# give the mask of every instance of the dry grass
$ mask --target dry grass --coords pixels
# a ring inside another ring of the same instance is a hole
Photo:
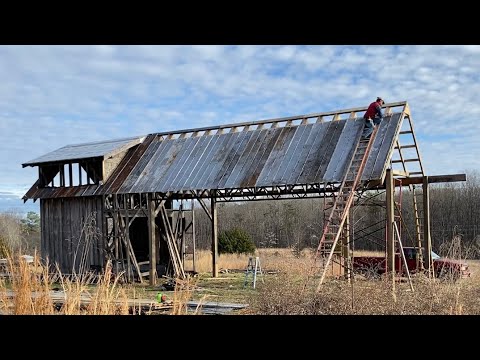
[[[255,255],[235,254],[223,254],[219,255],[218,261],[220,269],[246,269],[248,262],[249,256],[258,256],[261,262],[262,268],[271,270],[290,271],[294,268],[296,272],[305,273],[312,265],[312,258],[315,250],[310,249],[304,249],[298,253],[291,249],[281,248],[261,248],[256,250]],[[206,273],[211,272],[212,266],[212,258],[211,251],[205,250],[197,250],[196,271],[200,273]],[[355,251],[354,256],[384,256],[384,252],[366,251]],[[186,260],[186,269],[192,269],[193,265],[192,260]]]
[[[282,258],[277,264],[281,268],[287,266],[291,271],[280,272],[261,285],[256,293],[252,293],[248,301],[251,305],[250,312],[258,314],[408,314],[447,314],[451,315],[460,314],[480,314],[480,261],[468,260],[472,278],[464,279],[457,281],[447,279],[427,279],[424,275],[418,274],[413,277],[414,291],[410,290],[408,283],[398,281],[393,293],[391,282],[385,280],[362,280],[357,278],[350,283],[342,280],[330,280],[323,284],[319,292],[314,292],[319,280],[318,275],[308,283],[304,278],[309,274],[307,265],[302,267],[301,259]],[[453,241],[448,253],[450,258],[461,258],[465,251],[458,251],[458,241]],[[371,256],[372,252],[364,253],[360,256]],[[355,256],[361,255],[356,251]],[[372,256],[381,256],[380,253]]]
[[[270,276],[266,282],[260,286],[258,291],[252,294],[248,300],[251,305],[250,311],[257,314],[405,314],[447,314],[451,315],[460,314],[480,314],[480,277],[474,268],[480,268],[479,260],[472,269],[476,276],[458,281],[428,279],[422,275],[415,275],[414,280],[414,292],[411,292],[408,283],[402,282],[397,282],[395,292],[392,292],[392,283],[385,280],[356,280],[349,283],[342,280],[330,280],[323,284],[319,293],[315,293],[315,288],[318,283],[318,277],[311,283],[309,288],[304,292],[304,281],[294,274],[290,273],[279,273],[274,276]]]
[[[89,284],[91,279],[83,277],[64,278],[58,271],[50,274],[48,263],[45,267],[40,264],[39,258],[35,255],[33,263],[28,263],[18,255],[8,257],[7,271],[9,275],[7,279],[3,279],[0,284],[0,312],[5,314],[66,314],[70,315],[75,314],[128,314],[128,306],[125,289],[118,286],[118,277],[112,277],[111,267],[107,266],[106,272],[101,276],[97,285],[93,287]],[[54,279],[59,279],[62,291],[58,293],[51,290],[57,286]]]

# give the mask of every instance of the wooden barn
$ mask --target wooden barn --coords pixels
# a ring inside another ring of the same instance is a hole
[[[349,210],[362,202],[362,194],[371,189],[386,191],[386,240],[388,261],[392,263],[396,245],[395,234],[395,188],[408,186],[414,195],[415,227],[418,246],[427,249],[425,263],[429,266],[430,233],[428,207],[428,184],[433,182],[465,180],[461,175],[427,177],[424,171],[408,105],[405,101],[385,105],[385,117],[369,141],[361,141],[365,107],[297,116],[151,134],[123,139],[68,145],[21,165],[38,167],[38,179],[23,197],[24,201],[40,199],[41,223],[41,255],[66,273],[103,269],[108,259],[132,281],[147,278],[153,285],[159,275],[185,276],[185,256],[195,256],[194,205],[204,209],[212,223],[212,274],[217,277],[217,202],[316,197],[327,199],[323,234],[319,234],[318,256],[328,261],[338,258],[348,277],[349,237]]]

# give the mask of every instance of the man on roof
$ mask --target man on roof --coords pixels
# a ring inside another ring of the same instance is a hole
[[[382,107],[385,103],[381,97],[377,97],[376,101],[371,103],[368,108],[363,117],[365,121],[365,124],[362,135],[362,140],[369,139],[373,131],[375,126],[379,125],[383,117]]]

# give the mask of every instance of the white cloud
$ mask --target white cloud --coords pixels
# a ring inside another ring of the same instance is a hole
[[[21,163],[68,144],[114,138],[168,130],[317,112],[365,105],[380,95],[391,101],[409,100],[426,170],[436,173],[447,173],[480,168],[476,155],[480,149],[478,134],[480,129],[480,65],[480,46],[183,46],[101,46],[0,46],[0,186],[0,190],[26,188],[36,180],[36,169],[21,169]]]

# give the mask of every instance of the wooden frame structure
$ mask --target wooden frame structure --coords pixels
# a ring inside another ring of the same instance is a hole
[[[337,198],[355,150],[343,147],[355,142],[363,126],[362,116],[366,106],[343,110],[150,134],[146,136],[102,143],[93,143],[63,148],[22,165],[39,167],[39,178],[23,199],[41,199],[42,225],[42,252],[51,256],[54,261],[64,264],[61,269],[68,272],[72,265],[68,260],[72,252],[57,250],[58,246],[73,229],[73,223],[80,221],[70,209],[70,203],[83,199],[85,209],[95,209],[99,214],[96,221],[103,236],[96,251],[90,251],[87,263],[102,267],[106,260],[112,260],[118,272],[124,271],[128,281],[149,277],[150,284],[155,284],[159,273],[167,273],[177,277],[184,277],[187,237],[193,249],[193,270],[195,271],[195,230],[194,203],[199,204],[211,221],[212,276],[218,276],[218,202],[273,200],[299,198]],[[378,131],[383,133],[371,145],[371,152],[380,155],[367,157],[365,166],[371,175],[359,173],[359,186],[355,191],[355,196],[367,190],[386,188],[389,213],[387,240],[390,245],[388,255],[391,261],[393,236],[392,217],[393,196],[395,187],[406,185],[418,195],[418,184],[424,190],[414,200],[417,245],[431,249],[428,213],[428,186],[429,182],[466,180],[461,176],[425,177],[408,104],[404,101],[384,105],[386,115],[391,121]],[[348,246],[350,231],[353,227],[346,214],[342,237],[343,249],[340,257],[349,278],[350,251]],[[148,258],[139,259],[135,248],[141,242],[145,243],[141,251],[148,250]],[[78,185],[74,185],[75,172],[72,167],[73,162],[78,164]],[[343,146],[329,140],[333,135]],[[56,228],[58,216],[65,220]],[[45,238],[55,228],[51,241]],[[293,178],[289,173],[300,174]],[[324,139],[317,140],[321,133]],[[431,263],[427,253],[427,264]],[[62,149],[69,155],[63,156]]]

